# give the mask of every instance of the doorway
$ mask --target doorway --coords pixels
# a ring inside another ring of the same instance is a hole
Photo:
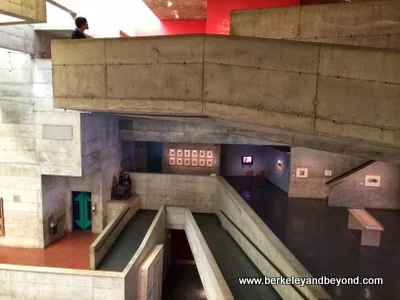
[[[91,231],[92,229],[91,201],[91,193],[87,192],[83,192],[73,191],[72,194],[73,221],[73,231]]]
[[[150,173],[162,173],[162,143],[160,142],[148,142],[147,145],[147,172]]]

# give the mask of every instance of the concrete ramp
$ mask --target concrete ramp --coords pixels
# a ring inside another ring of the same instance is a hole
[[[246,135],[281,143],[357,156],[400,164],[400,108],[398,100],[400,93],[400,52],[395,50],[244,37],[230,36],[192,35],[181,36],[111,39],[65,40],[52,40],[52,49],[54,104],[56,108],[129,115],[200,116],[211,118],[238,135]]]

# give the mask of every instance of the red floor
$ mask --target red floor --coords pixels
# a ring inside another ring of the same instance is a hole
[[[71,232],[73,233],[68,233],[60,240],[43,250],[4,247],[0,247],[0,264],[9,264],[34,266],[53,267],[77,269],[90,269],[89,248],[98,235],[90,232]]]

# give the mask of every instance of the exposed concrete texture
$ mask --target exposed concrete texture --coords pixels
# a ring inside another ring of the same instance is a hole
[[[217,177],[218,183],[217,189],[218,191],[219,208],[243,234],[247,236],[248,240],[257,246],[259,251],[272,262],[275,268],[279,268],[283,276],[312,277],[311,275],[278,238],[274,234],[231,186],[221,177]],[[308,297],[312,299],[330,299],[329,295],[325,292],[321,286],[298,286],[298,289]],[[260,272],[264,272],[268,266],[264,265],[264,269],[260,268]]]
[[[357,208],[393,209],[400,209],[400,167],[396,165],[380,162],[379,162],[370,166],[340,182],[336,185],[332,186],[331,190],[329,194],[328,203],[331,206],[335,206]],[[380,187],[375,187],[365,186],[366,180],[366,175],[371,175],[380,176]]]
[[[214,300],[234,299],[234,298],[212,254],[190,210],[186,208],[185,211],[185,232],[199,272],[200,277],[207,295],[207,299]]]
[[[215,213],[217,209],[216,180],[215,176],[176,175],[171,174],[129,173],[132,180],[132,192],[139,195],[145,209],[156,210],[165,205],[170,206],[179,206],[188,207],[193,212]]]
[[[111,299],[124,300],[124,278],[120,273],[112,272],[89,271],[68,269],[23,266],[2,264],[0,267],[0,298],[6,300],[24,300],[28,299],[37,300],[52,300],[54,299],[67,300],[71,298],[105,300]]]
[[[399,44],[392,41],[400,39],[400,5],[398,1],[370,1],[359,3],[341,3],[317,5],[308,5],[297,7],[293,7],[245,10],[231,12],[231,35],[249,36],[266,38],[283,39],[338,44],[394,49],[400,49]]]
[[[220,144],[195,144],[173,143],[162,143],[162,152],[162,173],[169,174],[201,175],[220,174],[220,166],[221,148]],[[169,156],[170,158],[169,149],[175,149],[175,152],[179,149],[181,149],[184,155],[184,150],[190,150],[191,157],[189,159],[190,163],[189,167],[184,165],[185,157],[182,157],[183,165],[176,165],[177,159],[176,153],[175,156],[175,165],[170,165]],[[212,160],[212,167],[208,167],[206,163],[208,159],[205,157],[203,158],[204,166],[199,166],[200,162],[199,155],[200,151],[205,151],[205,155],[208,151],[212,151],[213,155]],[[195,159],[197,163],[197,167],[192,165],[192,150],[197,150],[197,157],[193,159]]]
[[[170,114],[208,116],[223,123],[230,122],[232,127],[266,133],[279,129],[281,139],[290,139],[298,145],[295,136],[299,136],[301,146],[332,151],[334,145],[339,145],[343,151],[350,151],[347,145],[361,147],[360,156],[400,163],[400,119],[396,117],[400,114],[400,107],[397,100],[400,93],[399,52],[392,50],[253,38],[226,36],[176,36],[166,38],[162,37],[69,41],[52,41],[55,107],[104,112],[166,115]],[[383,71],[371,71],[371,66],[379,66]],[[178,46],[182,55],[178,57],[173,50]],[[194,66],[203,72],[190,70]],[[350,114],[354,109],[360,113]],[[148,86],[152,81],[157,86]],[[122,47],[120,52],[113,50]],[[265,139],[282,142],[278,139]],[[75,86],[86,87],[81,90]]]
[[[0,47],[3,48],[21,52],[33,55],[37,52],[37,40],[35,32],[32,25],[15,25],[13,26],[0,26]]]
[[[291,150],[289,185],[289,189],[288,196],[294,198],[327,199],[329,194],[329,187],[324,183],[351,170],[366,162],[364,159],[327,152],[297,147],[293,147]],[[296,178],[296,168],[308,168],[308,178]],[[324,176],[324,170],[328,170],[332,171],[332,176]]]
[[[143,141],[152,141],[176,143],[198,143],[227,144],[257,144],[261,145],[268,144],[278,144],[261,139],[256,139],[230,134],[227,128],[208,118],[202,118],[190,117],[186,118],[178,117],[167,117],[162,119],[149,116],[145,118],[121,118],[119,122],[120,124],[120,136],[121,140]]]
[[[140,266],[153,249],[155,245],[159,244],[163,244],[166,240],[165,215],[165,207],[161,207],[158,212],[147,232],[139,248],[134,255],[128,264],[125,268],[122,274],[125,279],[125,300],[133,300],[137,299],[137,294],[138,272]],[[167,252],[164,252],[164,264],[163,273],[167,272],[166,267],[167,262],[166,257]]]
[[[187,210],[183,207],[167,206],[166,209],[166,226],[168,229],[172,229],[183,230],[185,229],[186,211]]]
[[[0,3],[0,13],[3,13],[7,15],[22,19],[27,20],[27,22],[46,22],[46,0],[32,0],[18,1],[2,0]]]

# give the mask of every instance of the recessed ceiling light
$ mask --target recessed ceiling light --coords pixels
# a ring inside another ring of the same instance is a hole
[[[169,0],[167,4],[168,6],[169,7],[170,7],[174,4],[170,1]]]
[[[175,14],[175,18],[177,18],[178,20],[179,16],[176,12]]]

